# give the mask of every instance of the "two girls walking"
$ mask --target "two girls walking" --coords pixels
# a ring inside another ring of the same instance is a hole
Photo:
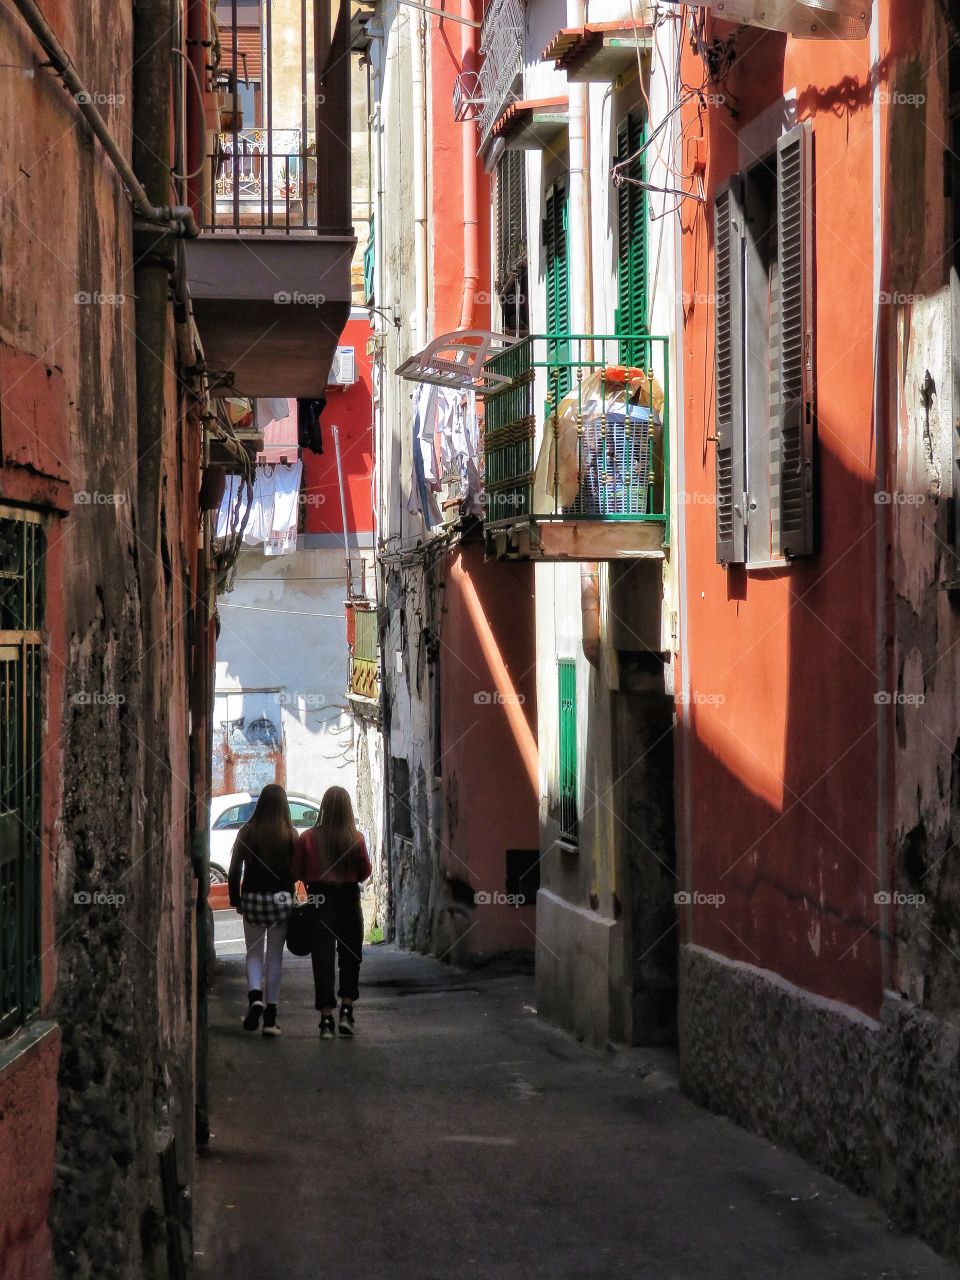
[[[358,831],[349,794],[341,787],[329,787],[322,800],[316,825],[298,837],[292,825],[284,788],[270,783],[261,793],[250,821],[238,832],[228,875],[230,903],[243,916],[249,1005],[242,1024],[246,1031],[255,1032],[262,1022],[263,1035],[280,1035],[277,1010],[287,926],[295,902],[294,887],[299,880],[306,884],[311,905],[311,956],[321,1039],[334,1039],[337,1029],[333,1014],[340,995],[339,1032],[348,1038],[355,1033],[354,1003],[359,997],[359,971],[362,957],[363,925],[359,885],[371,875],[371,866],[364,839]],[[339,988],[334,980],[337,960],[339,964]]]

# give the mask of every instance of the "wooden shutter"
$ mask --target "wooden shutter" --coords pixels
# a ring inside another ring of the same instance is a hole
[[[576,840],[578,832],[577,793],[577,778],[578,768],[576,718],[576,665],[573,659],[558,659],[559,726],[559,776],[558,780],[559,804],[559,817],[561,837],[571,841]]]
[[[565,180],[559,180],[547,189],[545,200],[545,213],[543,231],[547,301],[546,324],[548,339],[552,339],[556,335],[569,335],[570,322],[569,287],[569,268],[567,234],[567,192]],[[548,360],[556,363],[550,371],[549,391],[563,398],[570,390],[569,339],[565,336],[560,340],[548,340],[547,345]]]
[[[745,471],[744,446],[745,411],[743,305],[743,251],[742,208],[739,179],[719,189],[715,200],[714,221],[715,296],[714,301],[716,390],[715,403],[717,528],[716,533],[717,559],[723,564],[743,563],[746,544],[744,510]]]
[[[774,549],[788,557],[813,554],[815,541],[813,496],[814,398],[813,214],[812,201],[812,130],[806,122],[781,137],[777,149],[778,275],[778,336],[779,394],[775,425],[779,439],[774,448],[774,471],[771,488],[771,512]]]
[[[618,290],[617,333],[621,335],[647,334],[648,329],[647,262],[647,204],[645,190],[631,181],[624,181],[617,189],[617,214],[618,244],[617,248]],[[617,164],[625,164],[643,145],[645,133],[642,117],[637,113],[631,113],[620,122],[617,132]],[[645,367],[651,362],[642,342],[621,342],[620,360],[627,364]],[[634,160],[622,171],[627,178],[644,181],[646,169],[645,161],[643,155]]]

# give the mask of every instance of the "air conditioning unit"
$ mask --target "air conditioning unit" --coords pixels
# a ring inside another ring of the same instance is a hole
[[[348,386],[353,385],[357,381],[355,348],[351,346],[339,346],[331,364],[328,385]]]

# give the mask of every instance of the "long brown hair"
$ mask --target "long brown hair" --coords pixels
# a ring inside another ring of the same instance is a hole
[[[237,841],[242,841],[247,856],[257,860],[279,875],[286,875],[290,870],[297,834],[291,821],[288,801],[283,787],[277,784],[267,784],[260,793],[252,816],[239,832]]]
[[[347,790],[339,786],[330,786],[322,798],[315,829],[329,869],[333,869],[338,862],[351,860],[354,852],[358,851],[361,837],[357,828],[351,799]]]

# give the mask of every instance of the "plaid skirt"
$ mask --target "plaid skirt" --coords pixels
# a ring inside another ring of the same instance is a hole
[[[241,896],[241,911],[244,919],[250,923],[258,925],[269,926],[288,920],[294,904],[294,894],[286,890],[273,893],[255,892],[244,892]]]

